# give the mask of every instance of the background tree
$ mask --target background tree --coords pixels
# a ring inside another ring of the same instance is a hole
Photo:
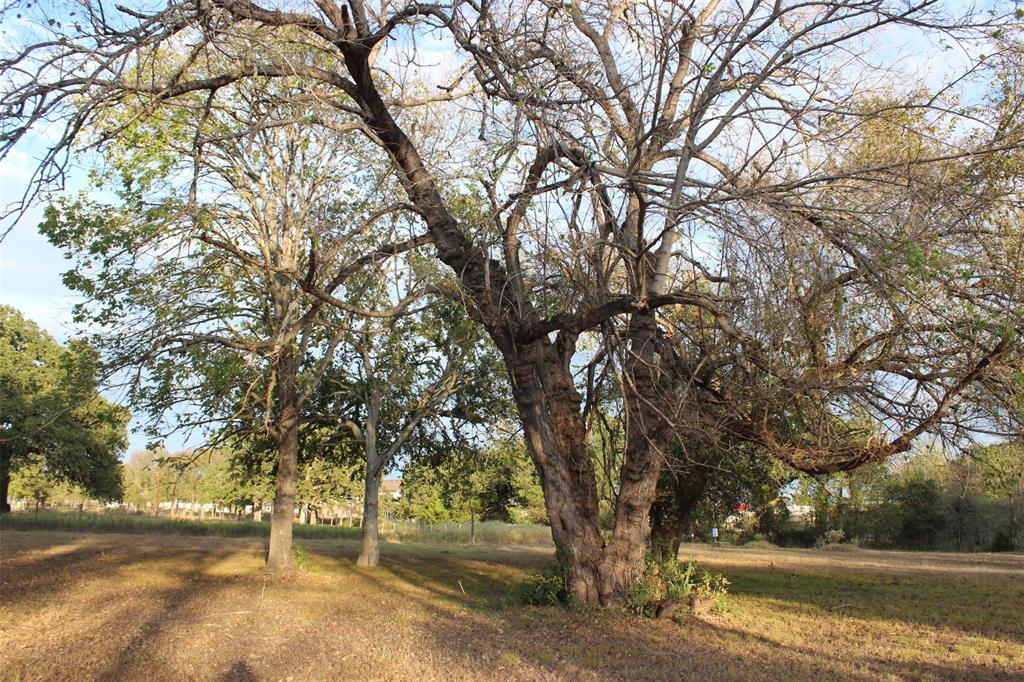
[[[52,481],[74,483],[98,499],[120,499],[122,494],[119,456],[126,447],[129,412],[100,396],[97,388],[99,364],[97,353],[84,342],[74,340],[63,346],[12,307],[0,306],[0,460],[0,512],[10,512],[8,496],[11,474],[26,465],[34,465],[42,476]]]
[[[513,438],[500,438],[484,444],[481,448],[459,448],[430,457],[420,457],[409,463],[403,470],[402,493],[396,513],[404,518],[431,523],[447,521],[465,522],[475,515],[482,521],[498,521],[514,523],[547,524],[542,490],[537,475],[521,442]]]
[[[419,242],[390,244],[387,238],[402,227],[396,221],[379,231],[374,222],[390,212],[382,209],[387,181],[355,157],[344,136],[295,123],[293,109],[272,104],[275,92],[271,86],[245,83],[222,106],[179,110],[176,115],[131,123],[126,137],[110,150],[110,175],[121,203],[110,207],[86,197],[58,202],[50,210],[42,231],[78,263],[65,282],[88,297],[77,309],[78,319],[104,330],[95,336],[109,366],[128,372],[127,391],[132,404],[152,417],[154,437],[164,436],[166,427],[187,433],[195,430],[247,442],[266,437],[276,450],[274,504],[267,561],[268,571],[292,567],[291,527],[294,514],[303,405],[316,388],[347,328],[328,315],[336,309],[358,312],[359,290],[345,290],[346,281],[364,264],[374,264]],[[184,155],[196,139],[204,140],[201,156]]]
[[[494,379],[495,354],[460,308],[439,301],[417,312],[399,315],[384,321],[365,318],[345,335],[323,384],[324,399],[318,406],[321,411],[335,415],[362,451],[364,470],[362,544],[357,564],[374,567],[379,563],[379,492],[382,476],[402,458],[408,461],[432,451],[436,453],[457,448],[472,437],[472,425],[482,425],[500,411],[502,383]],[[416,268],[406,262],[402,284],[393,288],[399,292],[417,288],[415,280],[407,281]],[[388,279],[377,284],[387,296]]]

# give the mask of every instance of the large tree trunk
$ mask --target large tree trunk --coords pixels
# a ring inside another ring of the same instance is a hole
[[[651,535],[651,550],[654,557],[660,560],[677,559],[681,542],[688,529],[691,517],[702,497],[707,485],[709,472],[707,468],[698,463],[683,466],[673,471],[666,470],[659,481],[656,499],[651,511],[652,530]]]
[[[9,494],[11,457],[9,451],[0,445],[0,513],[9,513],[11,509],[9,502]]]
[[[580,410],[581,397],[575,388],[568,366],[568,358],[560,359],[556,350],[551,344],[541,341],[504,355],[512,378],[513,391],[524,427],[527,449],[539,473],[558,558],[565,572],[566,586],[571,599],[587,604],[602,605],[600,569],[605,543],[600,529],[595,475],[586,437],[586,430]]]
[[[297,465],[299,425],[299,416],[296,384],[297,361],[292,350],[284,349],[278,359],[278,421],[277,425],[278,457],[268,556],[266,569],[271,573],[294,569],[292,550],[292,528],[298,476]]]
[[[629,348],[623,365],[624,404],[626,411],[626,445],[620,475],[620,487],[616,502],[615,525],[608,541],[602,566],[602,600],[610,604],[625,605],[631,587],[643,573],[651,530],[650,513],[656,496],[657,484],[663,469],[669,444],[674,435],[670,426],[677,397],[671,371],[667,369],[671,364],[670,350],[660,337],[653,313],[637,313],[631,317],[628,330]]]

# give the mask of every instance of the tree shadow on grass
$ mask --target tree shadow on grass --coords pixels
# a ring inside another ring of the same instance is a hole
[[[179,625],[192,605],[210,598],[231,578],[209,577],[208,571],[223,561],[239,555],[239,547],[182,547],[180,542],[166,548],[157,542],[134,541],[129,545],[113,548],[108,541],[87,541],[85,547],[32,561],[21,562],[6,587],[18,586],[18,603],[37,612],[41,609],[69,609],[61,623],[41,633],[31,646],[8,659],[14,674],[25,674],[28,678],[149,679],[152,672],[137,668],[158,647],[156,643],[165,628]],[[170,580],[174,585],[162,588],[140,587],[125,570],[145,566],[162,581]]]
[[[54,601],[63,593],[74,590],[79,585],[94,578],[109,576],[112,570],[122,571],[153,559],[148,553],[140,555],[140,551],[151,552],[158,547],[155,543],[135,543],[129,547],[116,544],[104,536],[86,536],[73,538],[73,544],[53,545],[38,558],[5,560],[0,576],[0,596],[7,607],[28,607]]]
[[[103,612],[103,623],[91,622],[72,651],[68,641],[49,641],[33,650],[31,658],[41,661],[68,659],[79,654],[104,657],[103,667],[77,676],[84,679],[165,679],[189,677],[225,680],[279,679],[293,673],[297,679],[399,679],[387,664],[402,656],[420,657],[404,668],[426,679],[674,679],[877,679],[884,676],[951,679],[1012,679],[1014,671],[991,667],[924,662],[884,660],[849,641],[812,641],[791,647],[747,630],[733,619],[688,620],[681,624],[639,620],[623,612],[576,612],[555,607],[475,608],[507,593],[522,576],[523,569],[541,565],[545,555],[515,555],[521,561],[509,566],[507,553],[487,548],[451,551],[441,547],[385,546],[382,568],[361,571],[353,567],[354,548],[310,548],[320,571],[291,581],[265,580],[247,572],[239,578],[223,577],[216,564],[239,555],[239,544],[175,542],[164,548],[157,542],[123,545],[106,561],[66,553],[62,571],[75,566],[82,570],[61,591],[83,586],[126,558],[138,563],[152,562],[146,573],[159,574],[161,589],[146,587],[142,608],[131,603]],[[761,571],[737,576],[735,593],[776,598],[797,608],[806,605],[773,580],[756,583]],[[263,618],[253,616],[261,584],[270,586]],[[50,560],[45,557],[17,569],[47,572]],[[73,665],[59,668],[51,677],[72,678]],[[235,594],[219,595],[233,580],[241,580]],[[248,616],[226,616],[221,610],[244,608]],[[17,583],[28,590],[46,589],[46,584]],[[826,599],[825,590],[813,600]]]
[[[471,618],[456,618],[428,604],[424,606],[434,614],[429,627],[419,629],[425,651],[446,651],[450,657],[473,651],[472,662],[466,663],[482,676],[499,669],[503,663],[512,662],[512,673],[521,665],[522,673],[544,671],[561,678],[594,678],[622,680],[735,679],[760,679],[764,680],[837,678],[873,680],[881,678],[1010,680],[1020,672],[971,664],[895,661],[860,653],[861,649],[838,641],[817,648],[788,646],[739,630],[690,619],[679,625],[661,621],[642,621],[622,612],[579,615],[557,607],[520,607]]]
[[[557,608],[513,608],[485,613],[455,614],[441,603],[467,607],[507,592],[516,583],[505,575],[481,573],[474,579],[467,575],[464,562],[441,558],[387,559],[379,572],[367,572],[362,576],[381,590],[394,589],[394,579],[426,591],[429,596],[419,596],[403,591],[402,599],[411,607],[430,613],[429,626],[420,630],[427,651],[444,651],[447,657],[460,657],[468,646],[483,663],[465,663],[481,676],[504,665],[519,665],[535,672],[542,670],[562,677],[593,676],[615,679],[811,679],[837,675],[853,679],[875,679],[886,676],[950,679],[1012,679],[1016,671],[967,663],[946,664],[923,661],[890,660],[864,653],[863,649],[843,642],[823,643],[821,648],[788,646],[742,629],[690,619],[679,626],[664,622],[640,621],[625,613],[593,613],[588,617]],[[453,586],[460,581],[466,586],[466,593]]]

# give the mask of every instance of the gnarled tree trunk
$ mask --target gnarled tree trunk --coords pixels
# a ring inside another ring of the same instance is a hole
[[[672,372],[667,369],[672,363],[671,350],[660,337],[653,312],[632,314],[627,331],[629,346],[623,362],[624,405],[626,410],[626,443],[620,475],[620,487],[616,502],[615,526],[609,539],[602,567],[602,600],[611,604],[622,604],[626,602],[630,588],[643,573],[651,530],[650,513],[656,496],[657,484],[664,466],[668,444],[673,437],[671,422],[674,406],[677,400]]]

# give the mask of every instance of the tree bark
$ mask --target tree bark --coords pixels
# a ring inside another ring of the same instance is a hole
[[[357,560],[357,566],[368,567],[376,567],[379,563],[379,492],[381,475],[367,472],[364,483],[362,535],[360,553]]]
[[[10,452],[4,447],[0,447],[0,513],[9,513],[11,509],[9,502],[10,468],[11,462]]]
[[[277,425],[278,457],[275,486],[275,494],[271,520],[270,537],[266,568],[268,572],[290,571],[294,568],[292,549],[292,529],[298,476],[297,465],[299,425],[298,394],[296,386],[297,361],[292,349],[283,349],[278,359],[278,421]]]
[[[657,485],[667,457],[667,451],[674,435],[670,424],[677,398],[673,374],[669,369],[672,363],[671,350],[661,339],[653,313],[636,313],[631,316],[627,332],[629,345],[623,368],[624,402],[626,410],[626,443],[620,475],[620,487],[616,502],[615,524],[602,561],[602,601],[609,605],[622,605],[627,602],[630,588],[643,573],[651,533],[650,514],[656,497]]]
[[[580,410],[581,397],[575,388],[566,358],[559,358],[555,347],[545,341],[540,341],[504,354],[512,380],[513,392],[524,429],[527,449],[539,473],[557,556],[565,574],[567,592],[571,599],[587,604],[602,605],[600,570],[604,541],[600,528],[595,474],[586,439],[586,430]]]

